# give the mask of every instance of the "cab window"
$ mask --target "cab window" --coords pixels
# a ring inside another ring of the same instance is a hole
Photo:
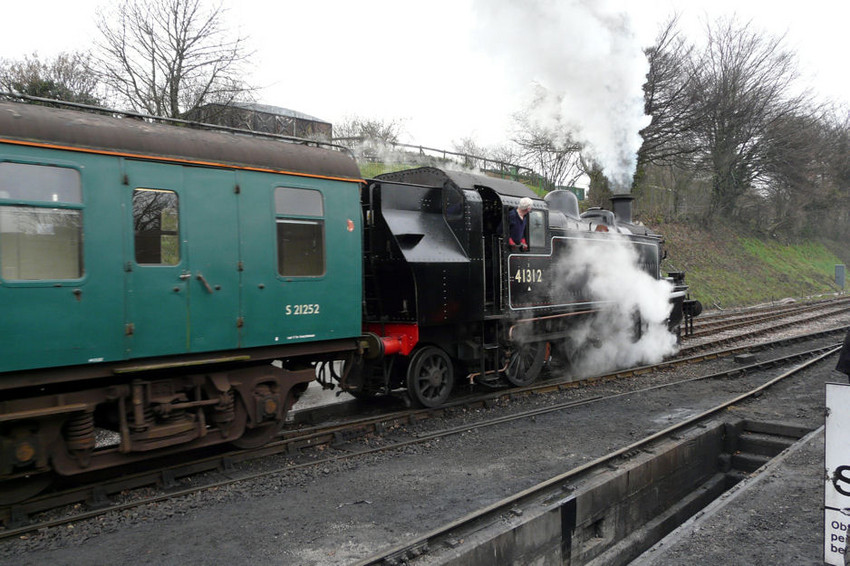
[[[30,281],[37,280],[78,279],[83,276],[83,242],[82,231],[83,213],[81,181],[79,171],[70,168],[7,162],[0,164],[0,276],[6,280]]]
[[[532,210],[529,216],[529,223],[528,227],[529,237],[529,247],[534,248],[541,248],[546,246],[546,229],[545,212],[538,210]]]
[[[274,194],[277,243],[278,273],[282,276],[290,277],[309,276],[322,276],[325,272],[325,248],[323,194],[318,190],[283,187],[277,187]]]

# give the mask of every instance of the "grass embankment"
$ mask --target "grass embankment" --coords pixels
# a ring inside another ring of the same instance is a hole
[[[835,282],[835,265],[845,263],[847,258],[842,259],[830,250],[841,250],[840,244],[833,242],[804,241],[787,243],[740,235],[730,228],[714,228],[709,232],[689,225],[677,224],[666,224],[653,228],[665,235],[668,258],[663,265],[663,270],[684,270],[691,290],[691,297],[699,300],[708,308],[749,305],[789,298],[801,298],[840,291]]]

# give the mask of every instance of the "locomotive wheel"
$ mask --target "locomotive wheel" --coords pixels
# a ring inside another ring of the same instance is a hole
[[[633,325],[630,338],[632,343],[637,343],[642,337],[646,330],[647,325],[645,324],[641,315],[639,311],[635,310],[632,314]]]
[[[49,473],[41,473],[25,478],[16,478],[11,480],[5,481],[0,484],[0,506],[12,505],[24,501],[37,495],[49,486],[53,481],[53,476]]]
[[[546,350],[545,343],[531,343],[516,347],[511,355],[509,363],[505,373],[506,378],[513,386],[527,386],[536,380],[539,375],[543,365]]]
[[[428,346],[415,353],[410,361],[407,372],[407,386],[408,392],[413,401],[422,406],[431,408],[441,406],[448,398],[454,385],[453,365],[447,354],[439,348]]]

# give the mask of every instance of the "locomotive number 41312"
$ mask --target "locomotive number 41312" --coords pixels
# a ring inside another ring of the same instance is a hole
[[[538,283],[543,281],[542,273],[542,269],[519,269],[513,279],[519,283]]]
[[[318,315],[320,311],[320,304],[297,304],[293,305],[285,305],[285,313],[287,316],[291,315],[295,316],[302,315]]]

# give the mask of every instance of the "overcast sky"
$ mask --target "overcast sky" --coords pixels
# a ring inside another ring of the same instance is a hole
[[[817,91],[850,107],[850,87],[846,59],[850,52],[850,3],[845,0],[570,0],[431,0],[427,3],[396,0],[303,0],[297,1],[225,0],[231,25],[248,38],[255,52],[253,74],[249,81],[262,87],[257,102],[290,108],[331,121],[354,115],[404,121],[407,142],[450,149],[452,142],[469,136],[486,145],[507,141],[510,117],[528,97],[532,81],[540,81],[564,107],[569,106],[583,116],[595,113],[593,103],[607,91],[622,89],[622,95],[634,102],[634,83],[639,85],[644,68],[628,54],[652,41],[661,22],[676,9],[683,13],[685,27],[696,38],[702,36],[702,20],[733,14],[772,34],[787,34],[787,46],[798,53],[801,70]],[[95,11],[105,0],[4,2],[0,57],[13,60],[35,52],[46,59],[63,51],[86,50],[96,36]],[[630,128],[640,126],[640,116],[622,121]],[[599,32],[598,22],[613,28],[610,36]],[[599,120],[612,113],[612,105],[598,103],[605,108]],[[561,89],[574,91],[564,98]],[[583,59],[585,66],[572,64]]]

